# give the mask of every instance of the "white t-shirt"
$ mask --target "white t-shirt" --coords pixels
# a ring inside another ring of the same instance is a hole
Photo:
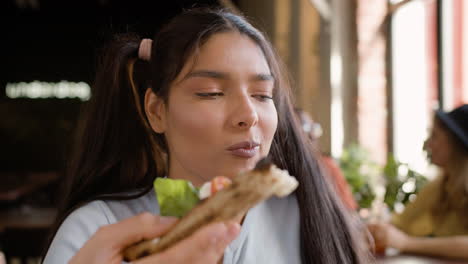
[[[272,198],[249,210],[243,223],[239,236],[226,248],[223,263],[228,264],[268,263],[273,264],[300,264],[299,211],[295,195],[291,195],[285,198]],[[67,263],[94,233],[102,226],[111,224],[146,211],[155,214],[159,214],[159,208],[154,190],[137,199],[118,201],[94,201],[77,209],[68,216],[59,228],[45,257],[43,264],[60,264]]]

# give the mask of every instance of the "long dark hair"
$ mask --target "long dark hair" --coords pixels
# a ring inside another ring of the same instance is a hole
[[[455,133],[436,115],[434,119],[434,123],[433,130],[438,129],[440,133],[444,133],[448,140],[448,145],[444,147],[449,148],[449,163],[442,167],[440,178],[441,182],[438,187],[438,191],[439,193],[437,201],[431,208],[437,222],[443,221],[449,212],[454,212],[463,217],[468,217],[468,199],[467,188],[468,158],[468,152],[463,143]],[[464,228],[468,229],[468,223],[464,223]]]
[[[234,31],[249,37],[261,48],[268,63],[272,74],[275,78],[274,102],[278,111],[278,128],[273,140],[270,155],[275,164],[288,171],[297,178],[300,184],[296,193],[300,211],[301,249],[303,263],[365,263],[366,252],[362,250],[360,240],[346,211],[338,201],[321,173],[319,165],[295,117],[290,88],[281,63],[265,36],[240,16],[224,10],[200,9],[193,9],[184,12],[172,20],[156,34],[153,42],[151,61],[148,63],[138,59],[137,54],[141,39],[133,35],[118,36],[105,50],[97,73],[93,94],[81,129],[79,133],[78,146],[69,169],[57,225],[73,210],[92,200],[101,199],[130,199],[143,195],[152,189],[152,183],[155,178],[166,174],[167,149],[163,135],[156,134],[150,129],[142,107],[145,90],[150,87],[156,95],[167,101],[171,82],[175,79],[190,56],[213,35],[217,33]],[[133,195],[121,194],[132,190]]]

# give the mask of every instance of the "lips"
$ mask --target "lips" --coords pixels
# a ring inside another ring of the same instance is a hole
[[[227,149],[232,155],[243,158],[251,158],[257,155],[259,151],[260,144],[254,141],[243,141],[245,142],[240,142],[230,146]]]

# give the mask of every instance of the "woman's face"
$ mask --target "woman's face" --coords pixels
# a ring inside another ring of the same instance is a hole
[[[451,143],[448,134],[436,121],[432,129],[431,134],[429,138],[425,143],[425,147],[429,154],[431,162],[436,165],[442,167],[446,167],[449,163],[451,155],[450,148]]]
[[[253,169],[257,161],[268,154],[277,126],[277,114],[273,99],[274,79],[261,49],[248,37],[235,32],[215,34],[202,46],[197,54],[189,59],[178,76],[171,85],[167,105],[159,108],[159,130],[165,135],[169,150],[169,177],[187,179],[197,186],[218,175],[233,177],[242,171]]]

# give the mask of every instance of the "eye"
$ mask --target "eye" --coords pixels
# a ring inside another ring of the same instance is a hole
[[[196,93],[195,95],[201,98],[206,99],[214,99],[218,97],[220,97],[224,95],[222,92],[211,92],[207,93]]]
[[[258,99],[258,100],[263,102],[268,101],[273,99],[273,97],[268,95],[258,94],[259,95],[255,95],[251,96]]]

